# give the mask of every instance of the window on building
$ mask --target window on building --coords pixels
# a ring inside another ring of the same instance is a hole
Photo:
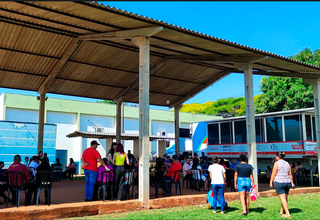
[[[221,144],[231,144],[232,142],[232,129],[231,122],[225,122],[227,123],[222,123],[220,124],[221,134]]]
[[[219,130],[218,125],[220,124],[208,124],[208,144],[219,144]]]
[[[282,118],[280,117],[268,117],[270,118],[266,118],[267,139],[268,142],[276,142],[283,141],[282,124]]]
[[[284,116],[285,133],[286,141],[299,141],[303,140],[302,129],[302,118],[300,114],[298,115]]]
[[[247,143],[246,126],[246,122],[245,120],[243,121],[236,121],[234,122],[235,138],[235,143]]]
[[[311,142],[312,138],[312,133],[311,120],[311,116],[309,115],[305,115],[305,119],[306,135],[306,140],[310,140]]]

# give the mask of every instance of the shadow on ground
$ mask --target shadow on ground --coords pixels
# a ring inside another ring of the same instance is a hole
[[[302,212],[302,210],[298,208],[293,208],[289,209],[289,210],[291,214],[294,213],[298,213]]]

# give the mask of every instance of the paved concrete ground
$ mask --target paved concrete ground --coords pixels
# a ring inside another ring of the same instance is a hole
[[[0,219],[49,219],[99,214],[128,211],[129,210],[139,210],[143,209],[142,204],[139,200],[129,197],[128,201],[125,200],[120,202],[107,200],[104,204],[102,200],[91,202],[84,202],[85,186],[85,180],[81,180],[54,182],[52,188],[52,193],[51,206],[44,205],[44,193],[42,190],[40,196],[41,202],[38,207],[34,205],[25,206],[23,203],[24,199],[24,192],[21,193],[20,206],[19,208],[10,204],[7,209],[4,205],[0,205]],[[162,198],[162,189],[159,190],[159,199],[155,199],[155,191],[154,187],[150,187],[151,208],[164,208],[176,206],[181,206],[201,204],[206,202],[205,199],[206,191],[192,191],[186,188],[182,189],[182,196],[175,196],[175,191],[173,186],[172,196]],[[275,194],[274,190],[270,190],[268,184],[259,184],[260,190],[262,196],[274,196]],[[307,193],[313,191],[320,191],[320,187],[309,187],[307,188],[299,188],[295,190],[291,190],[292,193]],[[230,192],[230,188],[227,188],[225,196],[227,201],[238,199],[238,192]]]

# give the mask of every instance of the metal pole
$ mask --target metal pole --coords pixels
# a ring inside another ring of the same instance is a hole
[[[252,63],[242,63],[241,68],[244,72],[245,90],[246,112],[246,122],[247,134],[248,156],[248,162],[254,167],[254,171],[253,174],[255,183],[257,186],[257,192],[258,190],[258,177],[257,173],[258,171],[257,160],[256,143],[255,122],[254,104],[253,91],[252,67]]]
[[[149,142],[149,91],[150,83],[149,85],[150,77],[150,40],[146,37],[136,37],[132,38],[132,42],[139,47],[139,154],[140,152],[139,161],[139,200],[143,202],[143,207],[149,207],[149,147],[150,149]]]
[[[41,151],[43,151],[43,147],[44,131],[44,125],[45,107],[45,97],[46,93],[41,93],[40,96],[39,114],[38,132],[38,139],[37,154]]]
[[[116,117],[116,142],[119,143],[121,142],[121,109],[122,101],[121,99],[117,101],[116,108],[117,112]]]
[[[181,105],[177,105],[177,107],[176,105],[174,109],[175,123],[175,152],[178,154],[180,154],[180,127],[179,112],[180,108],[181,110]]]

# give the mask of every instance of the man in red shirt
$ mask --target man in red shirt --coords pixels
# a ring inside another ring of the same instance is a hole
[[[33,183],[30,183],[28,182],[31,178],[27,167],[19,162],[21,162],[21,156],[19,155],[15,155],[14,158],[14,163],[8,168],[8,172],[13,171],[17,171],[23,173],[23,180],[21,180],[21,176],[19,174],[18,177],[18,184],[24,185],[24,188],[28,189],[26,201],[26,205],[28,205],[30,202],[32,196],[33,190]],[[17,201],[16,200],[16,192],[14,191],[12,191],[12,205],[15,205]],[[16,183],[11,183],[11,177],[10,179],[8,175],[9,185]]]
[[[101,156],[97,150],[96,150],[99,144],[95,139],[91,143],[91,147],[86,149],[83,153],[81,160],[84,165],[84,171],[86,180],[85,197],[85,201],[96,201],[93,197],[94,193],[94,188],[97,177],[97,162],[98,160],[101,164],[103,166],[107,169],[108,169],[104,162],[101,158]]]
[[[178,170],[180,170],[181,172],[182,167],[180,162],[178,156],[174,155],[172,157],[173,162],[170,167],[169,169],[167,165],[166,166],[167,172],[166,177],[163,178],[163,188],[166,193],[165,195],[171,195],[170,188],[169,190],[168,186],[165,181],[168,180],[173,180],[175,172]],[[179,175],[175,178],[180,178],[180,175]]]

